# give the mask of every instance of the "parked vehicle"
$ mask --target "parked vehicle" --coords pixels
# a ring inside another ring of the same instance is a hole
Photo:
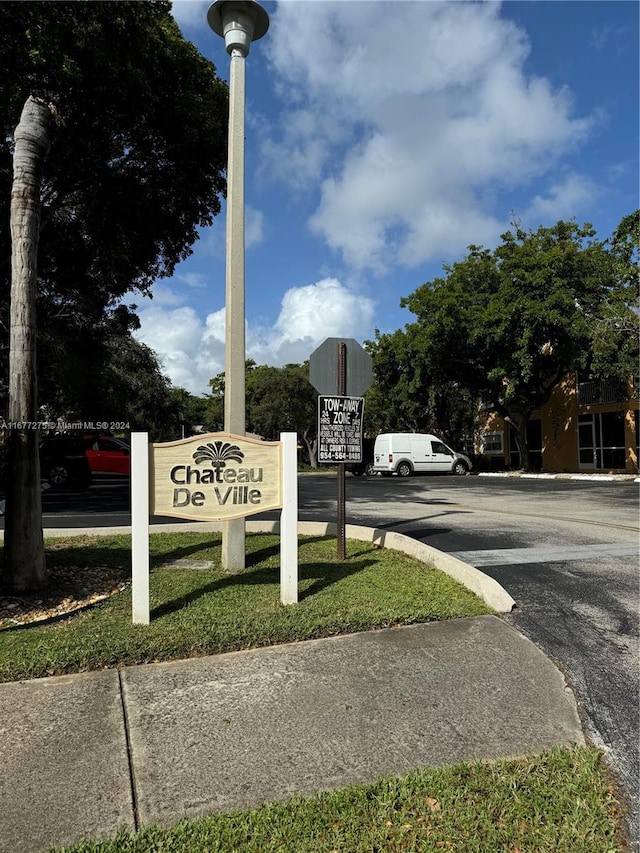
[[[86,457],[92,473],[130,475],[130,446],[123,441],[109,436],[88,435],[84,439]]]
[[[355,477],[364,475],[369,476],[373,475],[374,453],[375,439],[363,438],[363,445],[362,461],[359,463],[345,463],[345,470],[352,473]]]
[[[40,457],[41,479],[48,481],[52,487],[67,487],[74,486],[87,489],[91,482],[91,471],[85,451],[85,442],[80,437],[58,436],[44,439],[40,447]]]
[[[396,433],[386,433],[378,436],[375,441],[373,472],[389,475],[395,473],[402,477],[423,473],[451,473],[461,475],[469,473],[473,465],[468,456],[455,452],[437,437],[430,434]]]

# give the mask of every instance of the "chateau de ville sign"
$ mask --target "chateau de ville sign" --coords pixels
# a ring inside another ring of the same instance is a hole
[[[223,521],[240,518],[268,510],[281,509],[280,533],[281,543],[281,600],[283,604],[297,603],[298,566],[297,561],[297,433],[282,433],[278,442],[268,442],[226,433],[210,433],[172,442],[149,444],[147,433],[131,433],[132,563],[133,623],[149,624],[149,515],[197,521]]]
[[[228,520],[282,507],[281,442],[266,442],[224,434],[211,434],[163,444],[151,444],[150,449],[150,514],[197,520]]]

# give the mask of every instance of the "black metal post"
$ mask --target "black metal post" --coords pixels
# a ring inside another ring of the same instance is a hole
[[[337,560],[346,560],[346,539],[345,524],[346,508],[345,485],[345,463],[339,463],[337,473]],[[347,348],[345,342],[340,342],[338,345],[337,359],[338,363],[337,378],[337,394],[340,396],[346,396],[347,356]]]

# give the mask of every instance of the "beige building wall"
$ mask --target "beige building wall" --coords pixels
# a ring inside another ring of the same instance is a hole
[[[589,468],[589,470],[608,470],[638,473],[638,441],[637,428],[639,403],[637,398],[619,403],[609,403],[578,406],[578,376],[574,373],[567,374],[555,388],[548,403],[532,415],[532,420],[541,419],[542,447],[542,466],[545,471],[557,473],[574,473],[588,468],[580,465],[580,444],[579,435],[580,415],[594,415],[619,412],[624,412],[624,437],[626,449],[626,462],[624,468],[608,469]],[[503,433],[503,451],[499,459],[495,452],[487,455],[487,467],[509,466],[510,452],[508,425],[497,414],[493,413],[480,419],[478,452],[482,452],[482,437],[488,433]]]
[[[545,470],[557,472],[577,471],[578,459],[578,417],[577,394],[577,374],[569,374],[553,390],[550,401],[539,411],[542,422],[542,461]]]

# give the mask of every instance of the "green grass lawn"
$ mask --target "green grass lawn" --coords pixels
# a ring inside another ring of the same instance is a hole
[[[571,749],[556,749],[530,759],[469,764],[437,769],[424,769],[398,777],[386,777],[374,783],[268,805],[259,808],[182,822],[169,829],[148,826],[135,834],[123,831],[109,841],[94,843],[89,841],[65,848],[65,853],[289,853],[440,853],[620,853],[623,849],[616,841],[616,806],[597,750],[578,746]]]
[[[178,533],[154,533],[150,537],[152,571],[150,581],[151,625],[132,626],[130,588],[93,608],[53,624],[0,629],[0,681],[4,681],[217,653],[395,625],[491,613],[490,609],[479,598],[444,573],[400,553],[359,542],[349,542],[347,560],[337,561],[335,538],[301,538],[299,550],[299,604],[284,607],[280,602],[279,579],[279,537],[263,534],[247,535],[247,568],[231,575],[221,570],[219,534]],[[54,579],[57,566],[120,566],[124,577],[130,577],[130,536],[121,536],[47,540],[47,562]],[[210,569],[161,568],[176,560],[211,561]]]

